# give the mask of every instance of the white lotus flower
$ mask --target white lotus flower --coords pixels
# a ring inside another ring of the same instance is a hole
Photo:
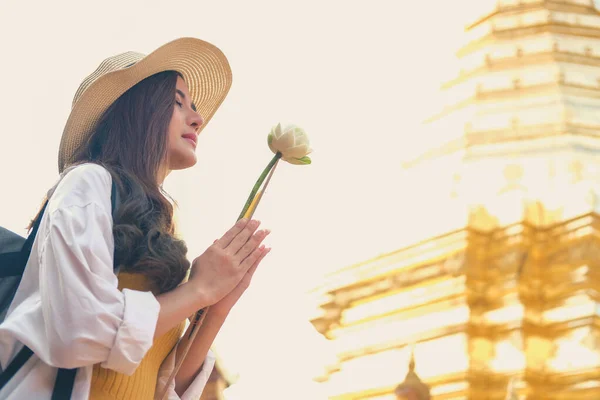
[[[288,125],[283,129],[280,123],[271,129],[271,131],[268,136],[268,146],[275,155],[270,161],[261,174],[253,187],[238,219],[245,218],[251,218],[266,189],[272,175],[280,159],[292,164],[301,165],[311,164],[311,160],[307,155],[312,152],[308,137],[303,129],[295,125]],[[259,190],[267,178],[265,185],[259,193]]]
[[[281,153],[283,160],[292,164],[301,165],[310,164],[311,160],[307,155],[312,152],[307,134],[303,129],[295,125],[288,125],[283,128],[280,123],[272,129],[268,136],[268,143],[269,147],[274,154]]]

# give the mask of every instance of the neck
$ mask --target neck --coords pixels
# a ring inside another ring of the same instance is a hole
[[[167,168],[168,167],[162,167],[157,175],[157,184],[160,186],[162,186],[165,180],[170,173],[172,171]]]

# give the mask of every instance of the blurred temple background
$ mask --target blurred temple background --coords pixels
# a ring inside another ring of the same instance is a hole
[[[312,294],[320,304],[311,322],[327,339],[337,358],[316,379],[324,386],[330,399],[426,400],[473,399],[600,399],[600,323],[599,316],[600,260],[600,13],[592,0],[503,0],[491,3],[468,26],[458,53],[459,73],[441,86],[445,105],[427,120],[422,134],[429,138],[420,155],[404,163],[402,176],[393,184],[414,189],[415,211],[424,210],[420,224],[397,227],[428,235],[414,244],[335,271]]]

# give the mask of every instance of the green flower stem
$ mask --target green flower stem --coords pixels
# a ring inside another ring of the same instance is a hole
[[[251,204],[255,196],[262,184],[265,179],[273,167],[282,156],[283,155],[278,151],[266,167],[256,182],[246,202],[242,211],[237,220],[239,221],[244,216]]]
[[[251,205],[249,206],[253,209],[248,217],[249,218],[251,219],[259,204],[264,194],[265,193],[270,181],[277,167],[279,160],[274,164],[274,165],[268,175],[261,189],[252,201]],[[247,210],[246,215],[248,215],[248,211]]]
[[[263,182],[271,170],[277,162],[282,156],[281,152],[277,152],[261,174],[254,186],[250,194],[240,215],[237,220],[239,221],[244,215],[247,211]],[[199,327],[201,318],[208,311],[209,307],[205,309],[199,310],[196,314],[188,338],[191,339],[196,336],[197,328]],[[184,358],[186,353],[189,348],[184,352]]]

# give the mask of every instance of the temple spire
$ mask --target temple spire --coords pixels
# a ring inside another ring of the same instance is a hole
[[[408,371],[403,382],[396,387],[395,393],[398,400],[430,400],[430,394],[429,387],[423,382],[421,380],[414,370],[416,365],[414,355],[414,348],[411,352]]]

